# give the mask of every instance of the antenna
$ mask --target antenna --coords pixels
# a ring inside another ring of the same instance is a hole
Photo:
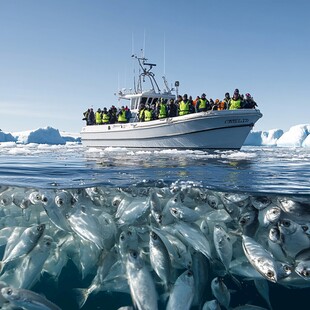
[[[165,57],[166,52],[165,41],[165,32],[164,35],[164,77],[166,73],[166,55]]]
[[[143,48],[143,52],[142,56],[144,59],[145,55],[144,52],[145,54],[145,47],[146,35],[146,31],[144,28],[144,37]]]

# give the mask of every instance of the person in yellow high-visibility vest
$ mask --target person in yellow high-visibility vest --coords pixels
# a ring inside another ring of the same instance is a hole
[[[188,99],[187,94],[185,94],[183,95],[183,99],[179,104],[179,114],[180,116],[189,114],[191,110],[191,103]]]
[[[126,115],[126,111],[124,106],[122,106],[122,107],[118,114],[118,122],[121,123],[126,123],[127,121]]]
[[[97,111],[95,114],[95,119],[96,125],[98,125],[102,124],[102,115],[101,110],[99,107]]]

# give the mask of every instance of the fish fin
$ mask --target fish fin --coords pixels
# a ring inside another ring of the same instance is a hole
[[[0,275],[2,273],[4,266],[4,265],[3,261],[0,261]]]
[[[73,289],[76,295],[76,300],[78,304],[79,308],[79,309],[83,307],[88,298],[89,295],[88,290],[87,288],[77,288]]]

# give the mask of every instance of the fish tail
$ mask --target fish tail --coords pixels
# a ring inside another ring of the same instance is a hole
[[[76,300],[78,304],[79,308],[82,308],[87,300],[89,295],[89,292],[87,288],[77,288],[72,290],[76,293]]]

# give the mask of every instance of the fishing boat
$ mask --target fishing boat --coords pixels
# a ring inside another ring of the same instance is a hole
[[[171,99],[175,99],[178,92],[179,81],[175,82],[175,88],[170,88],[164,76],[163,78],[165,89],[161,92],[152,69],[156,64],[148,63],[146,58],[134,56],[138,61],[140,69],[137,85],[134,89],[129,91],[123,90],[118,92],[118,99],[121,106],[128,106],[131,112],[131,117],[127,123],[121,123],[94,125],[89,125],[82,128],[81,137],[83,145],[90,147],[100,147],[98,148],[115,147],[141,149],[193,149],[197,150],[212,149],[240,149],[254,125],[262,116],[261,112],[257,109],[217,110],[212,110],[172,117],[162,118],[144,122],[139,120],[139,108],[143,105],[153,106],[160,99],[167,103]],[[143,85],[147,79],[151,89],[145,90]]]

